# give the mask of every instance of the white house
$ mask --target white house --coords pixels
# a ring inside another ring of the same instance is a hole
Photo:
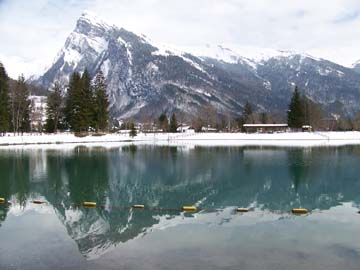
[[[41,132],[45,124],[47,118],[46,114],[47,98],[46,96],[29,96],[29,97],[31,104],[30,120],[31,122],[31,130]]]
[[[195,131],[192,127],[188,125],[183,124],[181,125],[177,128],[177,132],[180,133],[185,133],[189,134],[190,133],[195,133]]]

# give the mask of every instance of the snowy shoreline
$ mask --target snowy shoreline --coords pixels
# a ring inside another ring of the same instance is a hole
[[[353,131],[349,132],[314,132],[310,133],[304,132],[261,134],[231,133],[167,133],[147,134],[141,133],[132,139],[128,134],[108,134],[101,136],[97,136],[77,137],[73,134],[69,133],[49,134],[34,134],[14,135],[10,133],[0,138],[0,148],[19,146],[27,146],[46,147],[46,145],[58,145],[61,149],[61,145],[67,144],[76,145],[84,145],[89,144],[99,146],[108,146],[116,144],[143,144],[181,146],[185,145],[202,146],[245,146],[249,145],[256,146],[297,146],[302,147],[315,146],[360,145],[360,132]]]

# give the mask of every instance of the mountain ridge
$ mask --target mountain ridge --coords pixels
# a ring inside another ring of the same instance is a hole
[[[360,79],[355,69],[347,68],[327,60],[291,51],[279,51],[266,49],[250,57],[243,56],[239,50],[220,46],[208,46],[207,49],[188,52],[152,40],[143,35],[139,36],[122,28],[107,23],[91,12],[84,12],[77,22],[75,29],[68,37],[63,47],[48,70],[34,82],[49,88],[56,79],[66,85],[70,74],[75,71],[83,71],[86,67],[93,76],[99,69],[103,71],[107,80],[111,114],[116,118],[120,118],[156,116],[163,112],[183,112],[189,115],[197,115],[207,106],[211,106],[220,114],[239,115],[246,101],[251,102],[257,111],[280,111],[285,112],[294,86],[298,85],[308,97],[330,110],[333,103],[340,104],[340,110],[348,114],[355,113],[359,104]]]

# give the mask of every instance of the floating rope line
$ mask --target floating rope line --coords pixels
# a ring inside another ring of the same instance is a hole
[[[162,211],[165,212],[189,212],[193,213],[202,211],[203,212],[215,212],[220,209],[208,208],[201,208],[194,206],[183,206],[179,208],[170,208],[152,207],[148,207],[143,204],[135,204],[131,206],[113,206],[99,205],[95,202],[84,202],[80,204],[71,204],[72,207],[96,208],[100,208],[104,209],[108,208],[120,210],[132,210],[130,209],[139,210],[146,210],[158,212]],[[306,215],[310,213],[309,209],[303,208],[294,208],[289,211],[295,215]],[[240,213],[244,213],[251,212],[253,209],[239,207],[234,209],[234,212]],[[47,202],[39,200],[32,200],[31,203],[40,205],[44,204],[48,204]],[[4,198],[0,198],[0,204],[13,204]],[[281,214],[282,212],[274,210],[267,210],[267,212]],[[61,206],[64,204],[54,204]],[[356,213],[360,214],[360,210]]]
[[[135,210],[147,210],[151,211],[176,212],[188,212],[193,213],[202,211],[203,212],[215,212],[219,209],[201,208],[194,206],[183,206],[179,208],[167,208],[155,207],[157,208],[147,207],[142,204],[134,204],[136,205],[128,206],[109,206],[109,208],[113,209],[126,210],[134,209]],[[303,208],[295,208],[290,211],[290,212],[296,215],[302,215],[310,213],[307,209]],[[99,205],[99,206],[94,202],[85,202],[80,206],[84,206],[86,208],[97,208],[95,207],[104,208],[102,209],[107,208],[107,206],[103,205]],[[238,207],[240,208],[235,208],[234,211],[240,213],[246,213],[251,211],[253,209]],[[270,211],[272,213],[274,212],[277,213],[280,211]],[[78,206],[80,205],[72,205],[75,207],[80,207]]]
[[[173,211],[180,212],[198,212],[202,211],[209,212],[215,212],[219,209],[201,208],[194,206],[183,206],[180,208],[163,208],[159,207],[155,208],[147,207],[145,205],[141,204],[136,204],[132,206],[111,206],[108,208],[125,210],[136,209],[142,210],[157,211],[164,211],[169,212]],[[297,215],[302,215],[307,214],[309,213],[308,209],[302,208],[295,208],[290,211],[290,212]],[[85,202],[81,205],[87,208],[96,208],[97,206],[96,202]],[[234,211],[240,213],[246,213],[252,211],[250,210],[252,209],[239,207],[240,208],[235,208]],[[99,205],[98,207],[102,208],[106,208],[106,206],[104,205]],[[269,211],[272,212],[278,213],[278,211]],[[79,205],[74,205],[75,207]]]

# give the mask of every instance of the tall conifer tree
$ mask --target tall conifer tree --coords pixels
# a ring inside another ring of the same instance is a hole
[[[96,76],[95,79],[93,86],[94,96],[94,107],[95,111],[94,116],[94,126],[97,132],[98,131],[104,131],[108,128],[109,120],[109,109],[108,111],[109,104],[108,97],[106,93],[106,85],[105,78],[102,72],[103,71],[99,71]]]
[[[80,115],[81,109],[81,97],[82,99],[81,90],[81,78],[79,72],[75,72],[71,75],[70,79],[69,84],[67,91],[65,103],[64,114],[66,123],[70,130],[77,132],[81,131],[81,123],[80,125],[81,119]]]
[[[244,107],[243,111],[243,115],[245,122],[247,122],[252,114],[253,112],[253,110],[251,104],[247,101]]]
[[[175,113],[173,113],[170,119],[170,123],[169,130],[170,132],[175,133],[177,132],[177,122]]]
[[[165,113],[163,113],[159,116],[158,120],[158,124],[160,129],[162,129],[163,132],[168,132],[169,125],[168,120],[168,119]]]
[[[82,97],[80,101],[80,106],[81,126],[81,130],[87,131],[90,127],[94,126],[93,116],[95,112],[93,96],[91,84],[91,79],[88,71],[86,68],[83,74],[82,73],[81,82],[81,95]]]
[[[130,137],[134,137],[137,136],[137,129],[136,131],[135,125],[132,121],[130,124],[130,131],[129,133]]]
[[[0,133],[2,134],[8,131],[9,131],[10,125],[10,115],[9,110],[10,112],[9,99],[9,85],[8,83],[9,79],[7,75],[6,71],[1,62],[0,64]]]
[[[288,126],[292,128],[301,128],[303,124],[304,126],[305,117],[304,106],[297,86],[296,86],[289,106],[288,115]]]

